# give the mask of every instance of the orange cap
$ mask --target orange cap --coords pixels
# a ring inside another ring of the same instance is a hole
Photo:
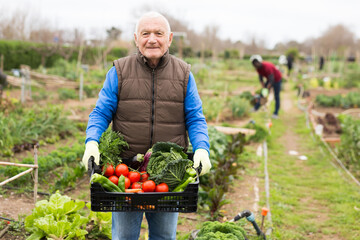
[[[262,214],[262,216],[266,216],[269,211],[269,209],[268,209],[264,207],[265,208],[262,208],[261,216]]]

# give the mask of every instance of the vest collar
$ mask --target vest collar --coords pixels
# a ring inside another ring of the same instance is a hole
[[[161,58],[158,64],[155,68],[158,69],[160,69],[166,66],[170,59],[170,57],[169,50],[167,50],[163,56]],[[137,49],[137,60],[143,65],[147,66],[147,67],[152,69],[153,68],[149,66],[147,58],[141,53],[139,49]]]

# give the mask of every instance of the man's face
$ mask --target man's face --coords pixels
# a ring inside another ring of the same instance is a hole
[[[259,61],[255,60],[252,62],[253,66],[257,69],[260,69],[262,65]]]
[[[159,18],[145,18],[141,20],[138,26],[138,30],[137,34],[134,34],[135,42],[140,51],[147,59],[155,61],[159,60],[163,56],[170,46],[172,41],[173,33],[168,33],[167,26],[165,22],[162,18],[158,17]]]

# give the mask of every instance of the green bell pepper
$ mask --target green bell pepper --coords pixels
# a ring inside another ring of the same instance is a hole
[[[122,174],[119,178],[118,183],[118,187],[120,188],[121,192],[125,192],[125,178]]]
[[[186,179],[186,181],[178,185],[173,191],[174,192],[180,192],[184,191],[188,184],[191,183],[193,183],[197,180],[193,177],[190,177]]]
[[[94,174],[93,174],[90,180],[90,182],[98,183],[106,190],[112,192],[121,192],[120,188],[112,182],[107,178],[106,177],[96,173]]]

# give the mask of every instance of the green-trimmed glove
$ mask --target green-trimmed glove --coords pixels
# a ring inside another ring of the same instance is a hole
[[[209,154],[207,150],[203,149],[197,149],[195,152],[193,159],[194,159],[194,163],[193,167],[196,168],[198,168],[201,162],[202,166],[202,167],[200,175],[203,175],[209,172],[211,168],[211,163],[209,158]]]
[[[262,96],[266,98],[268,95],[269,94],[269,90],[266,88],[262,88],[261,93]]]

